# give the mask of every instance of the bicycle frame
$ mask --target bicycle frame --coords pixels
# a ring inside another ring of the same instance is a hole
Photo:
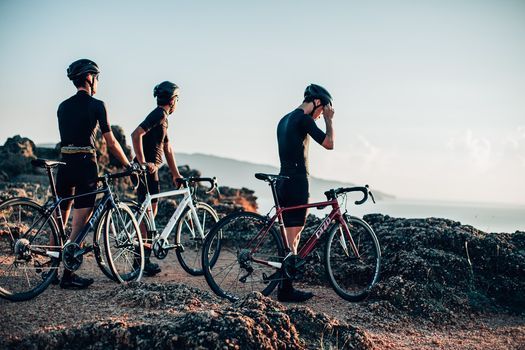
[[[290,249],[290,245],[287,238],[282,217],[283,212],[316,207],[321,209],[327,206],[331,206],[332,210],[329,215],[325,217],[321,223],[316,229],[311,237],[306,241],[298,252],[298,256],[303,259],[314,249],[321,236],[324,234],[334,220],[340,223],[343,228],[344,234],[340,236],[343,244],[346,236],[355,255],[359,257],[358,250],[352,237],[350,231],[342,213],[341,213],[339,204],[336,197],[330,201],[311,203],[289,207],[280,207],[277,203],[276,212],[269,221],[268,225],[259,232],[248,244],[249,246],[254,240],[259,239],[258,244],[252,249],[252,253],[257,250],[259,246],[266,236],[275,222],[278,220],[281,236],[286,248]],[[282,264],[277,262],[263,261],[252,256],[252,261],[277,268],[281,268]]]
[[[38,231],[52,218],[55,211],[57,212],[58,223],[57,224],[62,243],[61,248],[66,244],[70,242],[65,233],[65,229],[61,212],[59,208],[60,204],[65,201],[90,195],[94,195],[104,193],[104,197],[99,202],[89,220],[79,233],[74,242],[79,245],[83,242],[89,231],[99,221],[100,217],[106,208],[108,204],[112,207],[115,207],[115,202],[109,186],[106,185],[102,188],[88,193],[61,198],[56,193],[56,192],[53,186],[52,191],[55,199],[50,199],[43,205],[45,217]],[[60,256],[60,252],[47,250],[45,252],[41,252],[41,254],[56,258]],[[27,230],[29,231],[36,225],[40,224],[40,220]],[[37,235],[33,235],[31,242],[37,237]]]
[[[151,220],[153,231],[157,230],[155,221],[153,217],[151,203],[153,199],[156,199],[180,195],[184,195],[180,204],[178,204],[177,208],[170,218],[167,224],[160,235],[157,239],[167,239],[174,227],[177,223],[186,207],[190,207],[191,214],[197,229],[198,234],[204,239],[204,231],[198,218],[189,187],[186,188],[164,192],[152,195],[147,191],[144,202],[141,204],[137,221],[140,225],[146,214]],[[193,230],[190,234],[194,235]]]
[[[89,230],[95,226],[108,203],[109,203],[111,207],[115,207],[115,201],[109,187],[105,187],[91,192],[79,195],[75,195],[63,198],[56,196],[55,200],[47,202],[44,206],[46,209],[46,214],[52,215],[53,212],[57,211],[59,220],[58,224],[60,233],[63,241],[67,241],[62,215],[59,207],[62,202],[86,196],[104,193],[104,197],[102,198],[94,209],[93,213],[87,223],[78,234],[74,242],[80,245],[88,234]]]

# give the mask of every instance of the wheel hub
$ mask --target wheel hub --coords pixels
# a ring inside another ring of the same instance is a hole
[[[14,252],[18,257],[18,259],[29,261],[31,259],[31,255],[30,242],[26,238],[22,238],[17,240],[14,246]]]

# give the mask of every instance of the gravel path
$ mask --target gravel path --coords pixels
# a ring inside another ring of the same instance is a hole
[[[460,315],[452,324],[438,325],[422,318],[414,319],[379,303],[349,303],[341,299],[329,289],[322,287],[300,286],[315,292],[315,297],[303,305],[317,312],[321,312],[360,328],[366,332],[377,349],[525,349],[525,316],[499,314],[471,315]],[[186,306],[159,308],[154,310],[128,307],[117,304],[111,296],[113,291],[122,288],[104,277],[94,262],[92,257],[87,256],[80,273],[95,278],[95,282],[88,290],[76,291],[63,290],[56,286],[52,286],[37,298],[23,303],[11,303],[0,299],[0,337],[7,339],[13,337],[23,337],[33,333],[74,327],[97,321],[120,321],[131,325],[165,312],[180,312]],[[203,277],[190,277],[179,267],[174,253],[159,263],[164,271],[158,276],[143,281],[167,284],[184,284],[210,293],[214,304],[198,303],[193,306],[197,309],[221,308],[229,304],[225,301],[214,298]],[[289,303],[287,307],[297,306]]]

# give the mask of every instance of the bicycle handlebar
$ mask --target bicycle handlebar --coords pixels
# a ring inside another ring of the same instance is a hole
[[[364,186],[359,186],[343,188],[332,189],[324,193],[328,200],[330,200],[341,194],[352,192],[362,192],[364,197],[360,200],[355,201],[356,206],[365,203],[368,199],[369,194],[372,200],[374,204],[375,203],[375,199],[372,193],[369,189],[369,188],[368,184]]]
[[[204,182],[208,182],[210,185],[209,189],[205,193],[209,193],[216,189],[218,190],[217,180],[216,177],[211,178],[207,177],[201,178],[203,177],[189,177],[185,178],[179,178],[175,181],[179,184],[186,187],[191,183]]]
[[[111,179],[115,179],[119,178],[126,177],[136,174],[138,175],[146,171],[146,167],[137,163],[132,163],[130,167],[126,171],[118,173],[108,173],[100,177],[97,177],[97,182],[104,181]]]

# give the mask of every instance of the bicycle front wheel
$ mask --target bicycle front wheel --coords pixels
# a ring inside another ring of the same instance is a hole
[[[142,276],[144,265],[144,247],[141,232],[134,215],[131,209],[125,203],[117,203],[116,207],[109,209],[106,219],[105,240],[105,248],[107,261],[116,280],[121,283],[132,281],[139,281]]]
[[[265,295],[269,295],[275,288],[279,282],[280,278],[278,271],[283,261],[284,251],[283,245],[279,234],[265,217],[254,213],[246,212],[238,212],[225,217],[216,224],[206,237],[203,248],[202,259],[202,265],[207,283],[216,294],[229,300],[234,301],[253,291],[258,291]]]
[[[330,284],[338,295],[346,300],[355,302],[365,299],[368,295],[370,290],[378,280],[380,267],[381,255],[379,243],[375,234],[370,226],[363,220],[356,217],[347,216],[346,220],[349,230],[348,236],[340,223],[336,223],[330,231],[326,246],[325,255],[325,265]],[[355,243],[356,252],[351,245],[351,240]]]
[[[213,226],[219,221],[218,216],[214,209],[206,203],[198,202],[195,206],[198,221],[203,231],[203,236],[199,233],[195,219],[192,214],[190,207],[186,208],[178,222],[175,243],[177,246],[176,253],[179,263],[186,272],[194,276],[202,275],[203,273],[201,262],[202,248],[205,237]]]
[[[107,261],[106,245],[104,241],[105,237],[106,227],[106,223],[109,212],[110,211],[106,211],[100,219],[96,229],[94,233],[93,240],[94,254],[97,264],[105,276],[112,280],[117,281]]]
[[[0,206],[0,296],[12,301],[24,301],[35,297],[44,291],[55,277],[58,271],[61,244],[56,223],[53,217],[46,216],[44,209],[37,203],[27,198],[14,198],[4,202]]]

